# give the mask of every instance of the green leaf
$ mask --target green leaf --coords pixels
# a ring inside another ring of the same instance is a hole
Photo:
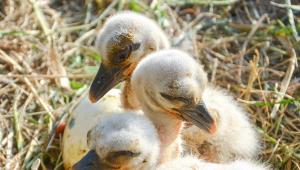
[[[77,89],[75,90],[79,89],[84,86],[84,84],[79,82],[73,81],[72,82],[71,80],[70,85],[72,89]]]
[[[102,56],[93,48],[84,46],[81,46],[81,53],[82,55],[90,58],[96,61],[100,62],[102,60]]]
[[[80,55],[77,55],[73,56],[69,58],[70,60],[69,68],[81,68],[83,65],[84,61],[84,57]]]
[[[33,124],[34,125],[38,125],[40,123],[38,121],[32,118],[30,118],[29,117],[28,122]]]
[[[273,103],[269,102],[257,102],[256,101],[255,106],[259,107],[268,106],[270,107],[274,105]]]
[[[102,56],[99,54],[95,53],[88,56],[90,57],[94,60],[100,62],[102,60]]]
[[[131,11],[139,12],[143,12],[144,11],[142,7],[140,6],[136,0],[130,0],[129,5],[129,9],[133,10]]]
[[[18,31],[14,30],[12,31],[8,31],[0,30],[0,37],[7,36],[24,36],[29,34],[23,31]]]

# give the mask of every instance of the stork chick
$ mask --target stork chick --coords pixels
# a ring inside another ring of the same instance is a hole
[[[169,48],[169,43],[166,36],[156,23],[152,20],[142,15],[132,12],[127,11],[125,12],[121,12],[107,19],[103,27],[98,34],[95,44],[97,51],[103,56],[101,65],[95,78],[92,83],[90,90],[89,97],[92,102],[98,101],[103,95],[120,82],[125,81],[125,83],[122,95],[122,102],[125,108],[134,109],[138,108],[138,103],[132,93],[130,85],[130,77],[137,64],[143,57],[152,52],[160,49]]]
[[[193,129],[186,129],[183,135],[196,139],[193,143],[198,143],[200,150],[204,151],[200,157],[210,161],[221,162],[227,162],[235,159],[252,158],[257,155],[259,148],[259,143],[257,135],[247,117],[245,112],[232,98],[222,91],[208,84],[206,74],[200,65],[190,55],[178,50],[163,50],[149,55],[138,64],[132,76],[132,88],[145,114],[152,120],[158,131],[161,141],[161,145],[164,146],[161,150],[162,153],[169,153],[163,150],[177,138],[178,138],[183,124],[183,120],[191,122],[196,126],[192,126]]]
[[[123,107],[131,109],[137,109],[139,105],[130,84],[130,78],[133,71],[140,60],[149,53],[156,51],[160,49],[169,48],[169,43],[166,36],[158,26],[150,19],[139,14],[131,12],[121,12],[109,18],[104,25],[97,37],[96,46],[99,52],[103,57],[103,61],[91,86],[89,97],[92,102],[99,100],[103,95],[119,82],[125,81],[125,85],[122,92],[122,103]],[[225,162],[236,158],[251,158],[257,154],[258,147],[256,135],[250,126],[244,111],[231,97],[222,91],[210,86],[208,86],[203,94],[210,111],[217,120],[222,119],[218,126],[223,125],[216,138],[212,138],[210,134],[203,131],[194,126],[183,130],[183,135],[186,140],[187,148],[195,152],[200,148],[200,154],[204,155],[205,159],[219,162]],[[231,142],[231,140],[236,140],[237,135],[230,133],[231,128],[227,128],[232,122],[230,117],[234,117],[234,120],[241,123],[246,122],[242,127],[249,126],[250,132],[243,133],[246,137],[249,133],[250,137],[244,139],[253,139],[248,142],[253,144],[248,147],[239,144],[240,148],[234,145],[238,142]],[[223,137],[228,134],[231,135],[230,140],[224,141]],[[215,155],[219,152],[218,156],[210,157],[212,151]],[[210,97],[209,91],[212,91],[214,95]],[[157,76],[161,72],[157,70]],[[206,147],[212,148],[206,151]],[[180,61],[185,62],[185,58]],[[160,58],[155,59],[159,62]],[[223,116],[226,109],[227,113]],[[206,80],[206,75],[203,76]]]
[[[159,146],[160,144],[157,132],[151,121],[144,116],[131,112],[126,112],[119,114],[113,114],[102,119],[98,123],[92,130],[88,132],[87,142],[91,150],[78,162],[73,167],[74,170],[82,170],[86,169],[93,170],[97,170],[101,169],[106,170],[113,170],[117,169],[122,170],[153,170],[157,165],[159,154]]]
[[[152,122],[143,115],[139,115],[133,112],[122,112],[116,113],[107,116],[98,121],[97,125],[87,133],[87,142],[91,150],[79,161],[71,168],[74,170],[139,170],[182,170],[180,169],[189,170],[197,169],[202,170],[238,170],[242,169],[249,170],[266,170],[267,168],[252,161],[242,160],[238,160],[230,163],[222,164],[210,163],[191,156],[178,157],[177,159],[170,160],[162,164],[159,164],[159,160],[162,155],[159,154],[160,146],[159,138],[156,130]]]
[[[149,55],[139,63],[132,76],[131,82],[133,90],[145,114],[151,119],[158,131],[161,143],[161,155],[168,160],[170,155],[174,153],[170,146],[173,146],[173,142],[180,138],[180,134],[183,126],[183,121],[189,121],[203,130],[208,133],[214,133],[216,130],[215,121],[210,113],[208,112],[202,99],[203,90],[207,80],[202,68],[195,64],[193,59],[184,53],[176,50],[169,50],[165,51],[160,51]]]

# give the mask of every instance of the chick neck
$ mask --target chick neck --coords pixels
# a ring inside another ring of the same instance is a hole
[[[155,126],[157,130],[160,140],[161,144],[160,145],[160,156],[159,163],[163,163],[175,158],[179,157],[181,153],[181,138],[180,133],[183,126],[183,121],[179,119],[171,113],[168,112],[163,110],[159,111],[155,111],[150,109],[145,109],[144,107],[145,114],[148,116]]]
[[[121,101],[123,108],[130,110],[138,110],[140,106],[138,101],[132,89],[132,87],[130,83],[130,78],[128,81],[127,79],[124,83],[121,95]]]

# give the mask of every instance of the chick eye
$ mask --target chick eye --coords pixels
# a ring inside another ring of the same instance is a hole
[[[131,51],[135,51],[139,49],[141,44],[139,43],[134,43],[130,45]]]
[[[115,58],[115,62],[118,63],[125,61],[130,55],[131,51],[128,45],[127,47],[122,50],[117,54]]]
[[[139,49],[140,45],[140,43],[134,43],[132,44],[131,44],[127,46],[116,55],[115,59],[115,63],[120,63],[126,60],[130,55],[132,51],[137,51],[135,50]]]
[[[164,93],[160,93],[161,96],[166,99],[170,101],[179,101],[185,104],[185,105],[189,105],[191,103],[189,99],[184,97],[182,97],[172,96]]]

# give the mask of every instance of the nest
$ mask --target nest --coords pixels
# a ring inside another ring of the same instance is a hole
[[[127,9],[140,12],[156,20],[171,38],[173,46],[187,51],[195,56],[203,64],[211,82],[231,92],[240,103],[244,105],[262,138],[263,146],[263,151],[260,156],[263,162],[267,162],[277,169],[300,169],[300,70],[297,64],[300,58],[300,15],[299,6],[299,2],[286,0],[286,4],[279,4],[280,0],[272,2],[261,0],[230,0],[194,1],[190,0],[161,2],[157,1],[103,1],[33,0],[21,1],[5,0],[0,2],[0,169],[63,169],[61,154],[61,141],[63,124],[78,102],[85,93],[101,61],[101,56],[95,52],[93,46],[96,31],[100,28],[107,17],[121,10]]]

